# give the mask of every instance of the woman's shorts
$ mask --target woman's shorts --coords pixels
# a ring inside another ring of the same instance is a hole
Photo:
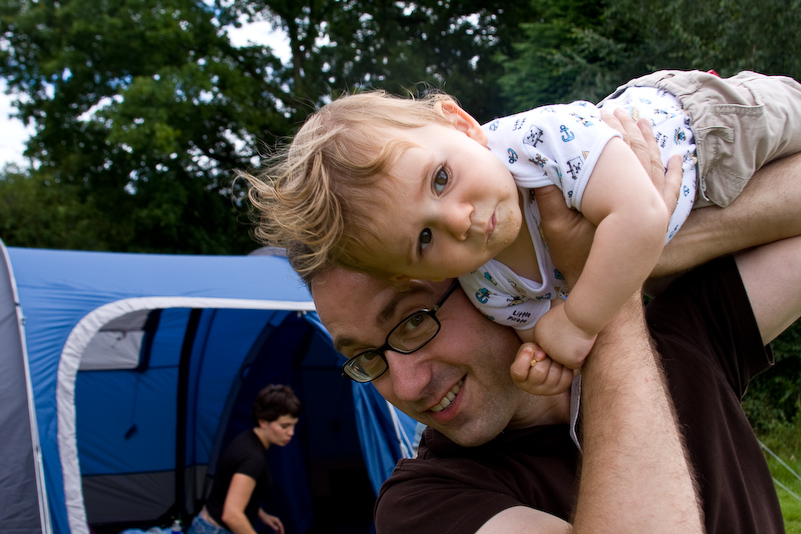
[[[202,514],[198,514],[193,520],[187,534],[232,534],[231,532],[223,528],[213,524],[202,517]]]

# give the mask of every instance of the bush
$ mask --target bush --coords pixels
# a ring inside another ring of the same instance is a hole
[[[753,379],[742,404],[750,421],[758,434],[773,433],[786,426],[801,422],[799,415],[801,411],[801,353],[801,321],[797,321],[772,343],[776,361],[775,367]]]

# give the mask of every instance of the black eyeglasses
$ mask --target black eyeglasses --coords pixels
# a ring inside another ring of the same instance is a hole
[[[357,382],[364,383],[370,382],[377,378],[387,371],[388,365],[385,354],[385,350],[391,350],[403,354],[410,354],[420,349],[432,340],[439,332],[441,325],[435,314],[459,285],[457,280],[432,308],[419,310],[402,319],[387,335],[384,345],[377,349],[373,349],[362,352],[349,359],[342,367],[343,375]]]

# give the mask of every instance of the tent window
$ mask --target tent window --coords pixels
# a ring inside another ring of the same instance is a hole
[[[149,345],[149,340],[152,336],[147,336],[146,332],[153,331],[152,322],[158,323],[158,314],[145,309],[125,314],[110,321],[97,332],[88,345],[82,356],[80,366],[80,371],[124,369],[135,369],[139,367],[143,344]],[[146,360],[141,363],[146,364]]]

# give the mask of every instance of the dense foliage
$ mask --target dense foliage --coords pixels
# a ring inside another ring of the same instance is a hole
[[[801,425],[801,379],[801,322],[799,320],[772,343],[776,361],[775,368],[754,379],[742,403],[754,427],[760,432],[786,431],[786,427]],[[796,431],[796,442],[801,438]]]
[[[709,70],[713,69],[723,76],[730,76],[742,70],[753,70],[768,74],[780,74],[799,78],[801,74],[801,39],[797,32],[801,19],[800,0],[782,0],[756,4],[742,0],[722,0],[715,2],[692,0],[611,0],[599,3],[582,0],[531,0],[532,10],[537,16],[520,23],[526,34],[525,39],[514,44],[514,54],[500,58],[506,68],[501,83],[503,92],[512,98],[515,108],[521,109],[553,102],[585,99],[596,102],[626,81],[645,73],[665,68]]]
[[[259,153],[287,136],[321,103],[346,91],[377,87],[397,92],[437,89],[451,93],[481,121],[538,105],[581,98],[596,101],[630,78],[659,68],[714,69],[724,76],[746,69],[801,78],[801,0],[719,0],[712,2],[693,0],[532,0],[524,3],[493,0],[423,0],[416,2],[377,0],[4,0],[0,5],[0,74],[11,91],[22,95],[19,116],[36,129],[25,151],[31,167],[0,171],[0,236],[7,245],[102,250],[216,254],[245,253],[256,246],[249,237],[239,184],[232,181],[233,170],[257,165]],[[765,427],[794,419],[800,406],[798,325],[776,343],[778,372],[769,373],[753,386],[747,406],[755,422]],[[225,27],[265,19],[288,37],[290,57],[286,62],[266,46],[233,47]]]

